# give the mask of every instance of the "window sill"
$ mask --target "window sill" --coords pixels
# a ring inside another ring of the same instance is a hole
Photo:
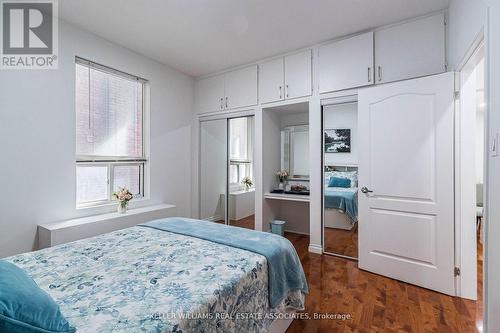
[[[97,209],[105,207],[115,207],[118,205],[118,201],[113,201],[111,202],[106,202],[94,204],[86,204],[76,205],[76,210],[81,211],[79,210]],[[141,204],[142,204],[150,200],[151,199],[146,197],[142,197],[140,198],[134,198],[132,201],[132,205]],[[136,207],[132,208],[130,209],[136,209],[134,208]]]
[[[130,209],[126,213],[122,214],[115,212],[82,217],[54,223],[38,225],[38,234],[39,248],[44,248],[98,235],[105,233],[130,227],[152,220],[175,215],[175,210],[176,206],[168,204],[159,204],[157,205],[147,206],[139,208]]]

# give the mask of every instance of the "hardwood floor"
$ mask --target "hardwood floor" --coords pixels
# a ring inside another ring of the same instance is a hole
[[[324,228],[325,252],[333,253],[351,257],[356,258],[358,257],[358,229],[356,224],[351,230],[347,230],[335,228]]]
[[[230,220],[230,221],[229,225],[239,227],[250,229],[255,229],[255,215],[250,215],[250,216],[243,218],[239,220]],[[226,222],[224,220],[220,220],[214,222],[218,223],[223,224]]]
[[[293,333],[323,332],[327,333],[344,332],[437,332],[441,333],[470,332],[477,332],[482,325],[482,283],[478,284],[479,300],[476,302],[448,296],[364,271],[358,269],[356,261],[325,255],[308,253],[309,236],[288,233],[284,235],[293,243],[300,257],[309,285],[309,293],[306,297],[306,311],[312,319],[313,313],[349,315],[349,319],[333,319],[313,320],[295,319],[287,331]],[[478,281],[482,281],[482,259],[478,263]],[[478,245],[478,254],[482,255],[482,248]]]
[[[249,216],[239,220],[231,220],[229,224],[232,226],[235,226],[250,229],[255,229],[255,215],[251,215]]]

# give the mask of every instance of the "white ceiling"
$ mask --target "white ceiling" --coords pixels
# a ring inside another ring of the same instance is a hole
[[[315,44],[323,41],[442,9],[448,6],[448,0],[149,0],[145,1],[131,0],[59,0],[59,14],[62,19],[102,37],[175,68],[189,75],[198,76]]]

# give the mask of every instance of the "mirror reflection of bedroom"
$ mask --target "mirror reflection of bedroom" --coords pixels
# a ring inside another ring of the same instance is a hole
[[[242,117],[205,120],[200,123],[200,143],[201,147],[200,154],[200,219],[251,229],[255,227],[255,193],[253,173],[253,165],[254,119],[252,115]]]
[[[323,230],[324,253],[355,259],[358,257],[358,205],[357,201],[358,195],[357,181],[358,177],[357,156],[357,102],[354,100],[346,103],[323,105]]]

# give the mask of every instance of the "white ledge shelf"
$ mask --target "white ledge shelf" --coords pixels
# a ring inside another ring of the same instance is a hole
[[[264,199],[279,200],[293,201],[302,202],[309,202],[310,200],[310,196],[308,195],[291,194],[281,193],[272,193],[268,192],[264,194]]]
[[[160,204],[156,205],[130,209],[124,214],[120,214],[116,212],[96,215],[68,220],[54,223],[38,225],[38,248],[44,248],[98,235],[134,226],[151,220],[174,216],[176,206],[168,204]]]

